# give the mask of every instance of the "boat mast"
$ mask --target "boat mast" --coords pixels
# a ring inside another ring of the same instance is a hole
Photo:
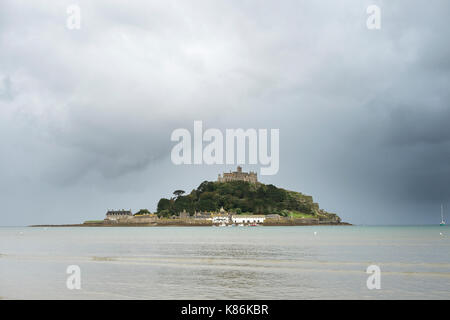
[[[444,223],[443,214],[443,204],[441,204],[441,223]]]

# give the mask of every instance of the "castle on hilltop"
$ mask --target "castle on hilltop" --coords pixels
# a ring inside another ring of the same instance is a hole
[[[233,172],[225,173],[224,171],[223,175],[218,174],[218,182],[243,181],[253,183],[257,183],[257,176],[256,172],[254,172],[250,171],[249,173],[245,172],[242,172],[242,167],[238,166],[237,171]]]

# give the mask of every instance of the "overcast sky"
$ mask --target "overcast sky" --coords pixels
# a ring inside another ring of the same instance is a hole
[[[440,222],[440,203],[445,205],[450,220],[450,1],[419,1],[299,1],[216,0],[192,1],[132,1],[106,0],[87,1],[1,0],[0,7],[0,225],[24,225],[46,223],[76,223],[91,219],[102,219],[107,209],[156,209],[157,201],[178,189],[189,191],[205,180],[215,180],[218,173],[233,168],[219,165],[176,166],[172,164],[170,133],[177,128],[187,128],[192,132],[194,120],[202,120],[206,128],[280,128],[280,169],[277,175],[259,177],[261,181],[312,195],[324,210],[338,213],[344,220],[357,224],[435,224]],[[366,7],[376,3],[381,9],[381,30],[368,30]],[[67,7],[74,3],[81,7],[81,29],[67,29]],[[257,166],[244,166],[244,170],[259,170]]]

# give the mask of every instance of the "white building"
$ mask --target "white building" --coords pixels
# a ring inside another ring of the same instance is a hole
[[[236,224],[252,224],[257,223],[255,224],[263,223],[265,220],[265,215],[233,215],[232,218],[232,222]]]
[[[227,216],[213,216],[212,221],[213,224],[228,224],[229,222],[229,217]]]

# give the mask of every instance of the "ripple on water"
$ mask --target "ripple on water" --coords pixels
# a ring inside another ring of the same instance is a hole
[[[106,257],[94,256],[90,258],[94,261],[116,261],[116,259],[112,257]]]

